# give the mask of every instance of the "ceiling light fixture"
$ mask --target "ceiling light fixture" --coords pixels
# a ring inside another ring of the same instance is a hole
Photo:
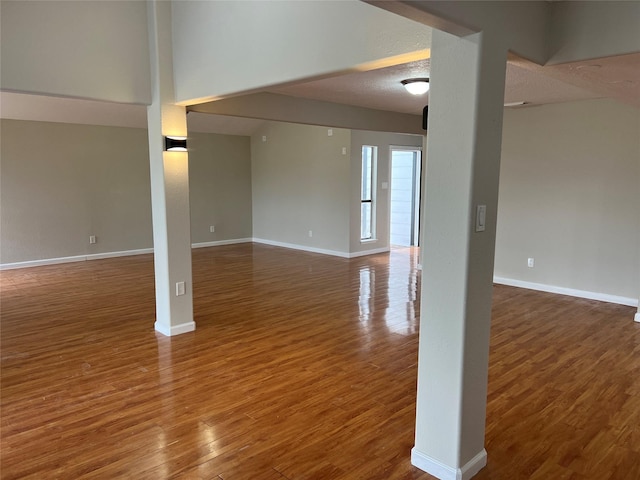
[[[428,92],[429,88],[429,78],[414,78],[401,81],[404,86],[408,92],[414,95],[422,95]]]

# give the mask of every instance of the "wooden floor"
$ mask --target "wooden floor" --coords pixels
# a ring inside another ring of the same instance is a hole
[[[1,479],[66,479],[86,478],[271,480],[282,479],[432,479],[410,465],[410,450],[413,446],[420,275],[411,249],[349,260],[258,245],[245,244],[194,250],[194,297],[197,331],[169,339],[154,332],[153,260],[149,255],[1,272]],[[476,479],[640,479],[640,324],[633,323],[633,308],[500,286],[495,287],[492,332],[486,446],[489,461]]]

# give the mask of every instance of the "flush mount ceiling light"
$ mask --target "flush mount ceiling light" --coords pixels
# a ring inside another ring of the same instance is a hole
[[[429,88],[429,78],[414,78],[412,79],[408,79],[401,82],[404,86],[408,92],[414,95],[422,95],[428,92]]]
[[[174,151],[187,152],[187,137],[181,136],[165,136],[165,151]]]

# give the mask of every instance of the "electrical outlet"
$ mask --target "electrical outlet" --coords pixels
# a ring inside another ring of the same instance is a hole
[[[333,129],[328,129],[327,133],[329,137],[330,136],[333,136]]]
[[[183,281],[181,282],[177,282],[176,285],[176,296],[180,296],[185,295],[185,282]]]
[[[262,137],[262,142],[266,142],[267,140],[267,136],[265,135],[263,136]]]
[[[313,231],[311,230],[308,231],[308,236],[311,237],[313,237]]]
[[[527,264],[529,268],[533,268],[534,266],[534,258],[528,258]]]
[[[346,147],[342,147],[342,155],[347,155],[347,149]]]
[[[211,226],[210,227],[210,233],[215,233],[215,226],[213,225]]]
[[[97,240],[95,235],[91,235],[89,238],[89,243],[92,244],[96,244]]]

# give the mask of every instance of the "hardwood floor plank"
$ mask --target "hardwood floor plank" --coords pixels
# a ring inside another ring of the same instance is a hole
[[[416,268],[417,251],[409,248],[350,260],[260,245],[246,244],[193,250],[194,307],[197,330],[171,339],[154,332],[153,257],[146,255],[0,272],[1,363],[0,478],[87,478],[270,480],[328,479],[343,480],[425,480],[433,478],[409,464],[414,436],[420,273]],[[475,478],[482,480],[541,478],[636,480],[640,475],[640,326],[632,321],[632,308],[496,285],[494,291],[486,433],[488,464]]]

